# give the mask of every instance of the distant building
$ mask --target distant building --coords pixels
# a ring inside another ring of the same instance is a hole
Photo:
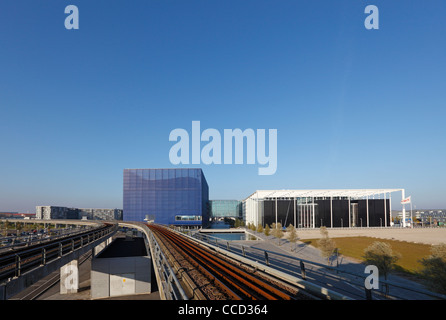
[[[36,213],[35,218],[38,219],[49,220],[53,219],[54,220],[58,219],[62,220],[69,219],[76,219],[99,220],[122,220],[122,209],[114,209],[80,208],[72,208],[57,206],[36,206]]]
[[[414,210],[413,214],[414,222],[419,225],[420,224],[424,226],[437,225],[442,226],[446,224],[446,210],[442,209],[439,209],[435,210]]]
[[[274,223],[280,223],[285,227],[291,224],[299,228],[340,227],[383,227],[390,226],[391,193],[401,189],[355,189],[327,190],[258,190],[243,201],[243,209],[246,223],[265,226]]]
[[[79,218],[83,219],[92,220],[122,220],[123,216],[123,210],[121,209],[113,209],[93,208],[80,208],[79,211]]]
[[[209,200],[209,207],[210,215],[211,219],[230,218],[243,219],[242,202],[238,200]]]
[[[58,219],[62,220],[67,219],[79,219],[79,210],[74,208],[70,208],[58,206],[36,206],[36,219],[50,220],[53,219],[55,220]]]
[[[34,213],[31,214],[29,213],[8,212],[0,212],[0,219],[28,219],[36,217]]]

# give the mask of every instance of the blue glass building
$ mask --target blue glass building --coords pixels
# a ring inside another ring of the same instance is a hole
[[[123,221],[137,221],[152,220],[156,223],[168,225],[177,225],[195,227],[206,227],[209,222],[209,214],[208,210],[209,192],[208,185],[201,169],[191,169],[176,168],[172,169],[124,169],[124,175],[123,198]]]

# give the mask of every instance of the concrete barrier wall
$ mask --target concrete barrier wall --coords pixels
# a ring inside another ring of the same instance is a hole
[[[141,256],[137,257],[96,258],[92,260],[91,275],[91,298],[93,299],[133,294],[151,293],[151,258],[148,256]]]

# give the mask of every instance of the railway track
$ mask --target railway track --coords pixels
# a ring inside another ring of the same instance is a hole
[[[315,299],[310,294],[303,292],[298,288],[265,274],[251,267],[224,256],[167,228],[157,225],[149,224],[148,226],[153,232],[158,241],[168,253],[179,277],[186,286],[192,299],[205,300],[292,300]]]

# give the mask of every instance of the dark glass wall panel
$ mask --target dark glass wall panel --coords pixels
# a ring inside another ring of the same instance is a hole
[[[268,225],[272,225],[270,224],[275,223],[275,202],[270,200],[265,200],[267,201],[263,201],[264,211],[264,221],[263,221],[265,226]]]
[[[373,200],[369,199],[368,201],[369,211],[369,226],[377,226],[376,222],[375,224],[377,218],[375,212],[375,202],[378,200]],[[379,226],[379,223],[378,224]]]
[[[369,200],[369,212],[370,226],[380,227],[383,226],[390,226],[390,211],[389,206],[390,204],[388,199],[385,200],[381,199],[377,199],[375,200]],[[373,210],[370,210],[370,204],[373,203]],[[387,214],[387,218],[386,220],[385,214]]]
[[[329,200],[315,200],[315,227],[319,227],[323,226],[327,227],[331,227],[330,207],[330,203]]]
[[[323,200],[315,200],[315,227],[319,227],[323,226],[328,227],[348,227],[349,219],[349,207],[348,200],[342,200],[334,199],[332,200],[328,199]]]
[[[279,212],[278,218],[278,222],[280,222],[284,228],[294,223],[294,200],[278,200],[278,214]]]
[[[277,222],[282,224],[283,227],[287,227],[291,224],[294,224],[294,200],[277,200]],[[276,222],[276,200],[266,200],[263,202],[264,208],[264,219],[263,223],[270,225]]]
[[[349,207],[348,200],[332,200],[333,202],[333,227],[348,227],[349,225]]]
[[[322,226],[329,227],[349,227],[350,220],[349,215],[350,211],[348,199],[332,199],[334,200],[327,199],[323,200],[314,200],[315,206],[314,226],[318,228]],[[369,227],[387,226],[390,226],[390,201],[386,199],[387,222],[385,218],[384,199],[368,199],[369,221]],[[294,200],[277,200],[277,219],[284,227],[294,223]],[[313,227],[308,219],[312,214],[313,206],[310,199],[308,199],[309,204],[307,206],[305,201],[300,201],[301,204],[296,206],[297,218],[297,225],[302,227],[304,222],[300,215],[304,212],[304,206],[306,211],[310,213],[306,215],[305,227]],[[263,202],[264,214],[264,224],[270,225],[276,221],[276,207],[275,200],[266,200]],[[351,200],[350,205],[354,203],[358,205],[358,214],[356,223],[356,227],[360,227],[362,221],[362,227],[367,227],[367,200]]]
[[[358,217],[357,226],[360,227],[366,227],[367,225],[367,207],[366,200],[357,200],[358,206]]]
[[[389,199],[385,200],[386,205],[387,217],[387,226],[386,224],[384,205],[384,200],[382,199],[368,199],[369,213],[369,227],[390,226],[390,204]],[[367,227],[367,200],[357,200],[358,204],[358,218],[363,218],[362,219],[362,226]],[[360,220],[358,219],[358,226],[361,226]]]

